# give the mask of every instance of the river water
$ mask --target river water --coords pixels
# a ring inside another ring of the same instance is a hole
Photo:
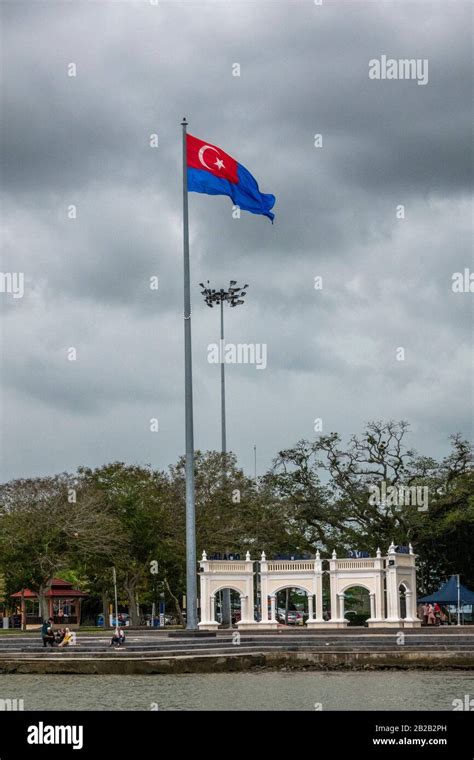
[[[451,710],[455,699],[464,700],[466,694],[474,696],[474,672],[398,671],[352,672],[311,672],[299,673],[266,671],[255,673],[128,676],[110,675],[0,675],[0,699],[23,699],[25,710],[214,710]]]

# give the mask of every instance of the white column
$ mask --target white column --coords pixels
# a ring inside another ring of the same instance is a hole
[[[265,594],[261,593],[261,622],[263,623],[267,623],[268,621],[268,596]]]
[[[201,622],[209,622],[209,596],[207,588],[207,578],[202,574],[199,576],[200,584],[201,613]]]
[[[381,554],[380,548],[378,547],[374,564],[376,572],[375,585],[375,616],[378,621],[385,619],[384,588],[384,560]]]
[[[271,605],[271,622],[276,622],[276,614],[275,616],[276,608],[276,599],[275,595],[271,595],[270,597]]]
[[[313,595],[311,594],[307,594],[308,600],[308,622],[313,620]]]
[[[397,558],[394,544],[392,542],[389,548],[387,556],[386,582],[387,594],[387,621],[399,623],[400,619],[399,604],[399,586],[397,574]]]
[[[387,568],[386,578],[387,594],[387,620],[395,622],[400,620],[399,611],[399,590],[398,588],[396,568],[392,566]]]
[[[316,600],[316,621],[323,621],[323,603],[322,580],[322,573],[318,572],[316,576],[316,592],[315,596]]]
[[[370,619],[374,619],[376,615],[375,604],[375,594],[376,593],[372,592],[369,594],[370,602]]]
[[[412,620],[414,617],[412,606],[412,593],[410,590],[406,590],[405,593],[405,598],[406,616],[406,620]]]
[[[265,553],[262,551],[260,563],[260,583],[261,605],[261,619],[262,623],[268,623],[268,567]]]
[[[339,606],[338,602],[337,587],[337,559],[334,551],[332,557],[330,561],[330,594],[331,616],[331,621],[335,621],[339,618],[338,612]]]
[[[317,621],[323,621],[323,604],[322,587],[322,583],[320,588],[318,583],[318,591],[316,595],[316,602],[315,606],[316,618]]]
[[[315,618],[317,622],[323,621],[323,604],[322,581],[322,571],[323,573],[322,562],[319,550],[317,550],[315,555],[314,572],[315,573],[314,580],[315,611]]]
[[[247,599],[245,595],[241,594],[240,596],[241,608],[241,622],[245,623],[248,622],[247,619]]]
[[[343,593],[339,593],[341,594],[338,594],[339,604],[339,618],[340,620],[344,620],[345,609],[344,608],[344,603],[345,597]]]
[[[215,622],[216,618],[215,613],[215,594],[210,595],[210,620],[211,622]]]

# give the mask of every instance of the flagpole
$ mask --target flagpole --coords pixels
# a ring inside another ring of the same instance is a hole
[[[186,629],[197,629],[198,625],[197,616],[197,578],[194,483],[194,449],[193,414],[192,369],[191,330],[190,264],[189,257],[188,189],[187,176],[187,122],[185,116],[182,121],[183,159],[183,250],[184,272],[184,331],[185,353],[185,431],[186,451],[185,464],[186,486]]]

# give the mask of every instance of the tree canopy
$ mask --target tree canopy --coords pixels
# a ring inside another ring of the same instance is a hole
[[[463,583],[474,588],[474,507],[470,444],[459,435],[452,435],[449,453],[439,462],[408,447],[409,427],[406,422],[370,422],[361,435],[353,435],[345,445],[337,433],[322,435],[314,441],[303,440],[276,455],[271,469],[255,481],[239,469],[235,455],[196,451],[195,462],[197,551],[250,553],[256,559],[263,549],[267,555],[321,551],[324,556],[336,549],[339,555],[353,548],[374,554],[379,545],[384,552],[391,542],[404,545],[411,543],[418,556],[419,592],[430,593],[451,573],[460,573]],[[138,622],[138,605],[152,598],[158,585],[180,613],[180,602],[185,592],[185,490],[184,457],[166,471],[118,462],[92,469],[80,467],[74,475],[63,473],[50,477],[14,480],[0,486],[0,567],[9,593],[24,587],[33,588],[42,597],[48,579],[57,574],[72,573],[87,587],[88,594],[111,598],[111,566],[116,568],[118,581],[129,606],[132,623]]]

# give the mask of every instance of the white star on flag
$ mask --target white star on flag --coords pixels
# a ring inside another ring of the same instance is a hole
[[[225,168],[224,162],[220,159],[217,158],[215,164],[220,171],[221,168]]]

